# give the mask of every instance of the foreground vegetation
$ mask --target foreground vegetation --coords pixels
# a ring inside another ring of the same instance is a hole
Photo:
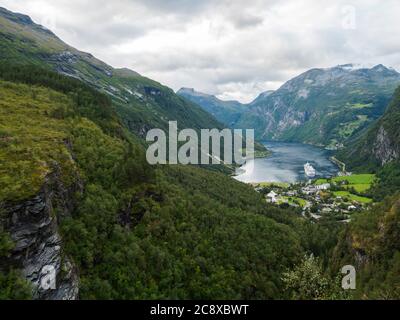
[[[60,218],[58,228],[63,240],[63,255],[69,257],[76,267],[80,278],[80,299],[332,299],[361,298],[399,299],[399,215],[400,165],[395,160],[385,165],[373,158],[369,148],[379,126],[374,127],[349,155],[337,157],[361,172],[375,172],[376,176],[356,176],[335,182],[337,189],[331,190],[351,199],[355,196],[372,199],[380,204],[353,214],[348,225],[341,223],[343,216],[323,217],[317,221],[301,217],[305,205],[298,196],[287,196],[287,203],[298,206],[280,208],[267,204],[261,194],[225,175],[196,167],[149,167],[145,161],[143,135],[151,127],[166,128],[167,120],[178,120],[181,126],[197,128],[218,127],[219,123],[197,106],[178,97],[169,89],[132,71],[113,69],[89,55],[69,47],[51,33],[26,19],[1,9],[0,14],[0,293],[0,299],[27,299],[31,297],[32,286],[22,277],[21,266],[7,263],[14,253],[15,243],[4,221],[6,204],[18,204],[30,199],[43,187],[49,174],[58,171],[64,186],[81,184],[83,188],[72,195],[75,208]],[[324,143],[337,147],[342,140],[361,132],[367,123],[366,114],[370,122],[380,115],[394,85],[390,84],[381,97],[372,91],[360,101],[347,102],[354,93],[339,92],[336,114],[326,121]],[[377,124],[384,126],[399,151],[399,89],[387,113]],[[340,267],[351,263],[357,267],[357,291],[344,295],[337,280]],[[288,132],[286,137],[317,143],[320,127],[313,124],[301,127],[301,133]],[[321,198],[328,206],[330,195],[327,191]],[[56,69],[73,77],[66,77],[51,71]],[[264,126],[258,119],[251,119],[250,123]],[[264,185],[261,188],[288,187]],[[337,122],[344,125],[336,132]],[[56,203],[53,214],[58,214]]]
[[[16,67],[14,72],[8,67],[0,74],[1,114],[1,204],[21,202],[35,195],[55,168],[61,168],[63,181],[66,185],[76,183],[77,179],[84,185],[84,191],[75,195],[77,208],[59,222],[64,244],[64,253],[70,257],[79,270],[80,280],[80,298],[85,299],[218,299],[271,299],[290,297],[290,292],[285,289],[282,275],[298,263],[307,252],[324,256],[333,249],[335,233],[324,226],[314,226],[291,211],[268,206],[260,195],[251,187],[238,182],[225,175],[196,167],[171,166],[155,168],[147,165],[142,144],[121,125],[109,99],[74,80],[34,67]],[[4,298],[26,297],[30,287],[21,279],[14,267],[2,265],[1,269],[0,296]],[[11,256],[13,244],[7,230],[2,226],[0,246],[3,255]]]

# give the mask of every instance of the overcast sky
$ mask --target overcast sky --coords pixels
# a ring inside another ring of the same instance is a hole
[[[224,99],[236,99],[246,103],[263,91],[277,88],[284,82],[306,70],[315,67],[327,67],[351,62],[369,65],[382,63],[400,70],[400,43],[399,39],[400,23],[400,0],[278,0],[111,0],[0,0],[0,6],[29,15],[37,22],[51,29],[67,43],[81,50],[89,52],[115,67],[128,67],[142,74],[169,86],[176,90],[182,87],[192,87],[200,91],[215,94]]]

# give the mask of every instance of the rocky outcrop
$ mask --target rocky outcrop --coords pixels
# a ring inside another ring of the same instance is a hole
[[[66,186],[61,177],[60,169],[56,168],[53,173],[48,176],[41,190],[35,197],[17,204],[6,203],[3,207],[2,224],[15,243],[12,253],[3,264],[22,270],[24,276],[32,283],[34,299],[69,300],[78,299],[78,273],[72,262],[64,255],[62,239],[58,230],[59,221],[71,214],[75,206],[74,198],[76,193],[82,192],[82,185],[79,179],[74,179],[74,185]]]
[[[390,162],[399,158],[399,154],[398,150],[396,150],[390,138],[389,134],[388,134],[383,126],[381,126],[378,131],[378,133],[375,141],[373,147],[373,152],[376,158],[380,161],[381,165],[384,165]]]

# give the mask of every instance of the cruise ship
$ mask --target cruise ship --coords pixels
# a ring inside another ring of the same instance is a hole
[[[304,170],[306,175],[311,178],[312,178],[316,176],[316,171],[314,167],[309,163],[307,162],[304,166]]]

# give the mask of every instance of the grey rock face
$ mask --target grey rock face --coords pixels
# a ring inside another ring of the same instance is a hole
[[[47,177],[46,182],[37,196],[18,204],[6,204],[3,210],[5,214],[2,222],[15,244],[14,250],[6,263],[22,270],[25,277],[32,283],[34,299],[64,300],[77,299],[79,291],[78,287],[79,283],[77,271],[72,262],[63,255],[62,240],[58,230],[58,224],[59,220],[71,214],[74,207],[73,193],[82,191],[82,187],[79,182],[72,186],[65,187],[57,172]]]
[[[382,165],[384,165],[394,160],[399,158],[399,154],[398,153],[395,149],[391,141],[389,136],[383,126],[382,125],[379,129],[373,148],[373,152],[376,158],[380,161]]]

